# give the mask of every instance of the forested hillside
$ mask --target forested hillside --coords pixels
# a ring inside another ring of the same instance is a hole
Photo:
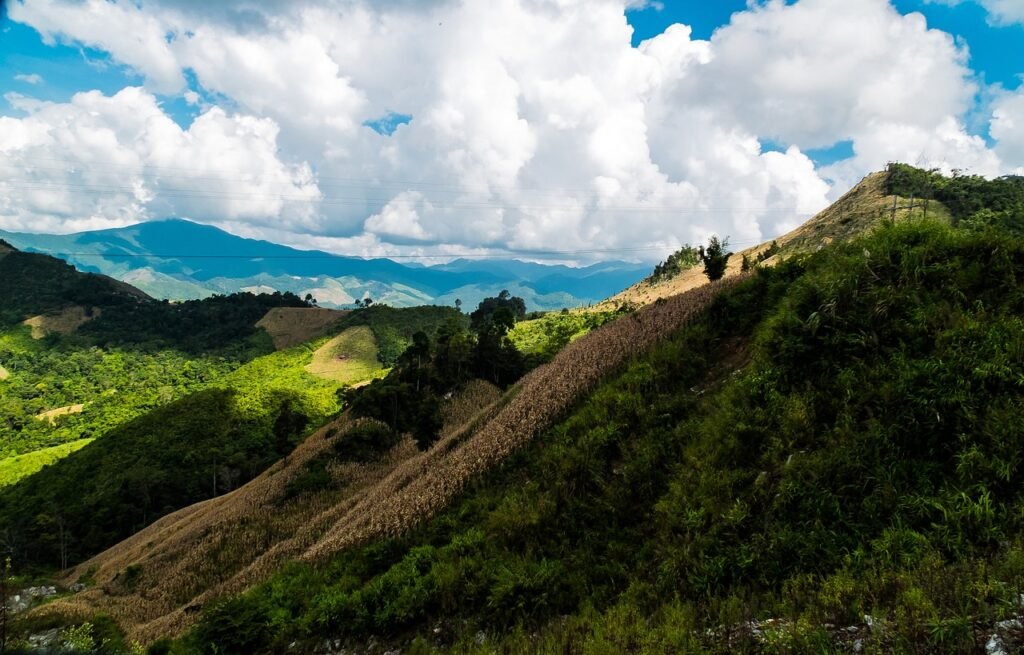
[[[1024,240],[1015,232],[1022,212],[1016,179],[945,178],[897,166],[871,182],[918,198],[921,178],[945,212],[930,218],[909,211],[894,223],[876,210],[870,231],[789,255],[739,276],[628,312],[583,337],[574,336],[604,321],[559,314],[513,329],[514,302],[469,320],[477,350],[498,329],[497,349],[479,361],[451,345],[466,323],[413,338],[389,377],[347,397],[356,412],[384,420],[372,424],[343,415],[258,479],[213,505],[194,507],[100,555],[68,578],[96,585],[31,615],[22,630],[74,623],[96,643],[116,651],[119,638],[106,615],[155,654],[330,652],[397,649],[403,652],[679,653],[1013,652],[1024,646],[1024,467]],[[481,411],[416,448],[395,432],[417,432],[387,410],[415,406],[382,402],[415,388],[445,398],[450,371],[492,374],[497,363],[514,361],[516,337],[542,360],[571,341],[553,360],[521,379],[495,377],[508,391],[498,400],[477,401]],[[204,555],[200,573],[172,564],[191,547]]]
[[[118,330],[97,332],[119,346],[89,346],[92,334],[53,340],[46,349],[20,331],[0,338],[8,346],[13,376],[0,391],[0,402],[11,409],[1,444],[8,454],[6,488],[0,486],[0,523],[13,539],[7,553],[19,568],[55,569],[81,561],[180,507],[233,490],[291,451],[299,439],[340,409],[342,382],[311,374],[306,368],[328,336],[275,353],[266,335],[253,329],[265,301],[277,297],[240,295],[169,306],[194,326],[193,336],[168,342],[177,332],[176,326],[140,321],[135,346],[128,346]],[[455,309],[438,307],[396,309],[380,306],[351,312],[338,322],[330,334],[365,325],[380,337],[382,357],[409,344],[415,331],[434,333],[440,324],[462,316]],[[84,410],[48,423],[31,414],[41,400],[68,403],[92,399]],[[191,354],[163,346],[167,344],[218,343],[222,333],[229,348]],[[60,451],[61,462],[24,457],[24,453],[72,442],[81,448]],[[240,350],[240,343],[260,344],[259,349]],[[34,473],[44,462],[51,465],[13,485],[27,473]],[[98,438],[85,448],[78,440]],[[128,326],[127,318],[112,325]]]
[[[291,567],[245,596],[208,608],[198,628],[174,649],[180,652],[269,652],[297,640],[312,647],[326,638],[357,644],[386,635],[395,642],[463,651],[684,652],[820,652],[860,639],[863,647],[900,652],[930,650],[973,652],[1004,619],[1016,616],[1021,585],[1021,443],[1024,373],[1024,287],[1024,243],[994,233],[966,234],[932,224],[885,227],[871,237],[762,272],[717,300],[700,321],[640,358],[437,518],[405,535],[340,553],[329,566]],[[891,627],[872,631],[864,617]]]

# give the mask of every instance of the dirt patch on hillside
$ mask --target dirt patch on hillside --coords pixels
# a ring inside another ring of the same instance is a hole
[[[257,327],[263,328],[271,337],[275,347],[279,350],[291,347],[325,334],[348,311],[322,308],[298,308],[285,307],[272,309],[256,323]]]
[[[70,306],[58,312],[41,315],[26,319],[23,323],[31,328],[31,335],[33,339],[41,339],[52,333],[67,335],[73,333],[83,324],[101,315],[101,309],[95,306],[89,310],[81,306]]]
[[[10,377],[10,373],[2,366],[0,366],[0,381],[6,380]]]
[[[58,408],[57,408],[40,413],[35,416],[36,419],[42,421],[47,421],[52,424],[55,424],[57,418],[68,415],[80,413],[84,410],[85,404],[76,404]]]

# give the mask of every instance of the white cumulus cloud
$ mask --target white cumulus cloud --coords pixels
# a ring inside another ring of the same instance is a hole
[[[295,225],[316,229],[316,203],[320,194],[308,165],[286,165],[277,155],[277,126],[270,119],[228,114],[216,107],[199,116],[187,129],[182,129],[162,111],[153,95],[140,88],[129,87],[110,97],[95,91],[79,93],[66,103],[39,102],[21,97],[7,98],[28,115],[22,118],[0,117],[0,224],[3,228],[60,232],[116,226],[151,218],[186,216],[213,223],[242,219],[256,223],[271,223],[284,217]]]
[[[95,46],[143,75],[148,91],[127,90],[110,98],[86,93],[61,106],[14,98],[29,113],[0,135],[0,146],[61,157],[114,156],[139,169],[119,182],[119,195],[101,198],[64,187],[46,200],[10,188],[4,220],[9,224],[44,216],[53,230],[86,220],[125,221],[177,213],[294,243],[328,243],[362,252],[461,250],[609,250],[652,246],[663,250],[719,232],[746,246],[797,225],[866,173],[895,160],[994,175],[1021,167],[1021,109],[1009,93],[993,106],[993,149],[963,126],[978,90],[965,47],[915,14],[901,15],[885,0],[814,0],[753,2],[707,40],[696,40],[688,26],[675,25],[634,49],[624,10],[647,3],[624,0],[389,0],[311,0],[307,2],[35,0],[12,5],[10,15],[53,39]],[[178,95],[205,112],[184,131],[163,114],[150,91]],[[816,168],[807,151],[852,141],[854,156],[824,169]],[[391,112],[413,116],[389,137],[363,125]],[[199,86],[186,88],[186,69]]]

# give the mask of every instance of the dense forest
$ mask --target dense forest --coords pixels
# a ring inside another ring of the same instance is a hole
[[[89,345],[92,337],[74,335],[44,342],[30,339],[22,327],[0,338],[0,355],[15,374],[0,387],[0,406],[10,408],[1,454],[29,452],[57,443],[100,437],[91,443],[10,486],[0,488],[0,523],[6,551],[17,570],[53,570],[83,560],[177,508],[227,492],[247,481],[289,452],[303,435],[340,409],[344,384],[310,375],[304,368],[327,337],[283,351],[254,356],[271,346],[265,333],[252,329],[263,302],[279,298],[239,295],[187,303],[198,334],[230,334],[256,346],[245,352],[225,337],[228,349],[195,356],[181,350],[152,348],[174,330],[154,327],[142,348]],[[434,334],[441,324],[463,324],[469,320],[453,308],[431,307],[400,309],[378,306],[349,313],[334,327],[333,333],[365,324],[390,348],[404,348],[418,331]],[[86,411],[58,418],[54,424],[35,418],[36,411],[47,404],[87,401]]]
[[[18,323],[32,316],[61,309],[71,305],[103,308],[128,306],[148,300],[148,296],[130,286],[101,275],[81,273],[64,261],[45,255],[15,251],[3,253],[0,247],[0,278],[4,283],[0,287],[0,328]]]
[[[0,363],[8,375],[0,383],[0,458],[102,435],[114,427],[209,384],[256,357],[273,352],[273,345],[265,332],[254,325],[272,307],[306,307],[306,303],[293,294],[237,294],[175,304],[136,299],[105,310],[70,334],[52,333],[40,339],[31,338],[28,326],[13,325],[0,332]],[[82,404],[82,411],[44,420],[44,412]],[[105,279],[72,271],[74,280]]]

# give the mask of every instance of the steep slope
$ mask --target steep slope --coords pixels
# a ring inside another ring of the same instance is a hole
[[[316,513],[299,521],[282,519],[289,525],[303,527],[295,533],[267,525],[266,510],[285,501],[289,482],[297,478],[303,466],[336,443],[343,444],[350,426],[343,422],[320,431],[283,462],[236,492],[171,515],[74,570],[67,580],[73,580],[87,572],[99,584],[68,602],[54,604],[48,611],[84,613],[102,608],[111,613],[134,636],[149,639],[180,632],[196,618],[195,609],[226,593],[238,592],[264,579],[289,559],[320,561],[345,548],[376,538],[399,534],[444,508],[469,480],[492,467],[551,425],[574,403],[629,358],[645,351],[695,318],[711,299],[744,278],[739,277],[659,303],[588,334],[567,347],[553,362],[532,372],[499,403],[483,410],[461,430],[452,430],[425,453],[403,451],[374,477],[355,476],[356,485],[344,500],[315,506]],[[201,565],[210,549],[240,548],[245,548],[233,565]],[[118,577],[131,565],[138,585],[127,590],[117,584]],[[251,527],[257,531],[241,541],[228,536]]]
[[[134,635],[149,639],[200,622],[174,653],[316,651],[326,639],[357,647],[385,636],[389,645],[471,652],[680,651],[684,652],[977,651],[990,640],[1016,646],[1022,557],[1021,381],[1024,377],[1024,243],[991,231],[978,233],[900,220],[865,239],[825,245],[819,252],[658,302],[581,338],[502,399],[482,412],[422,455],[374,439],[374,425],[341,422],[303,444],[292,456],[225,500],[189,508],[77,568],[71,577],[102,571],[95,588],[44,609],[49,616],[89,616],[108,610]],[[255,590],[222,602],[210,602],[262,580]],[[323,502],[304,513],[293,508],[316,498]],[[809,243],[835,236],[812,229]]]
[[[379,647],[464,652],[982,652],[993,638],[1009,653],[1019,648],[1020,595],[1024,493],[1021,390],[1024,377],[1024,243],[992,234],[968,234],[940,226],[906,224],[728,284],[711,304],[591,393],[571,411],[458,496],[452,505],[412,532],[384,516],[369,523],[391,536],[360,545],[365,530],[349,528],[301,557],[312,563],[287,567],[247,595],[204,607],[202,620],[176,652],[271,652],[289,647],[311,652],[327,639],[348,650],[385,639]],[[323,564],[317,561],[336,544],[352,544]],[[628,317],[593,334],[624,329]]]
[[[316,307],[304,308],[292,308],[280,307],[268,311],[256,324],[270,335],[276,348],[281,349],[291,347],[320,336],[328,332],[333,325],[347,313],[343,311]]]
[[[42,388],[63,383],[73,395],[44,394],[50,399],[77,400],[31,414],[23,410],[38,404],[15,405],[0,393],[0,408],[18,409],[0,424],[0,470],[10,470],[7,481],[18,483],[0,490],[0,523],[15,540],[8,551],[21,571],[28,566],[53,567],[80,562],[168,513],[189,504],[229,491],[252,478],[293,448],[297,438],[340,410],[339,390],[372,379],[378,372],[376,332],[382,334],[391,350],[404,348],[418,329],[433,334],[441,324],[460,314],[451,308],[434,307],[401,309],[381,307],[341,313],[340,319],[329,310],[334,323],[327,336],[244,361],[228,361],[219,353],[209,363],[160,350],[150,353],[91,348],[71,351],[45,351],[37,360],[48,377],[32,377],[23,365],[24,354],[12,349],[11,360],[19,365],[16,393],[31,393],[35,404]],[[331,370],[318,369],[319,353],[347,364],[362,362],[366,366]],[[114,394],[100,386],[121,378],[135,379],[140,389],[131,388],[131,382]],[[50,447],[85,437],[100,437],[80,450]],[[20,456],[45,449],[51,466],[39,471],[25,464],[42,461],[43,454],[28,459]],[[234,318],[248,321],[266,310],[257,304]],[[354,344],[330,336],[356,331],[365,338]],[[7,343],[18,346],[17,339],[0,335],[0,355]],[[21,346],[30,349],[40,347],[22,334]],[[82,407],[82,389],[91,390],[90,401]],[[65,365],[76,375],[61,375]],[[68,408],[84,411],[71,416]],[[88,380],[75,379],[84,371]],[[60,533],[70,540],[61,544]]]
[[[82,312],[91,312],[92,307],[106,308],[148,301],[149,297],[141,291],[127,284],[102,275],[82,273],[59,259],[43,255],[17,251],[5,243],[0,250],[0,327],[11,325],[39,315],[55,314],[72,307],[80,307]]]
[[[939,201],[931,200],[926,204],[919,200],[912,206],[911,199],[887,194],[888,172],[877,172],[868,176],[834,203],[799,227],[776,239],[737,252],[729,259],[726,276],[736,275],[741,271],[743,256],[753,259],[776,245],[777,253],[764,261],[764,265],[772,265],[782,258],[796,254],[813,252],[834,242],[848,240],[864,234],[885,220],[905,221],[910,218],[930,218],[949,221],[950,213]],[[703,285],[707,280],[700,265],[669,279],[656,282],[642,281],[594,306],[597,311],[612,309],[623,304],[643,305]]]

